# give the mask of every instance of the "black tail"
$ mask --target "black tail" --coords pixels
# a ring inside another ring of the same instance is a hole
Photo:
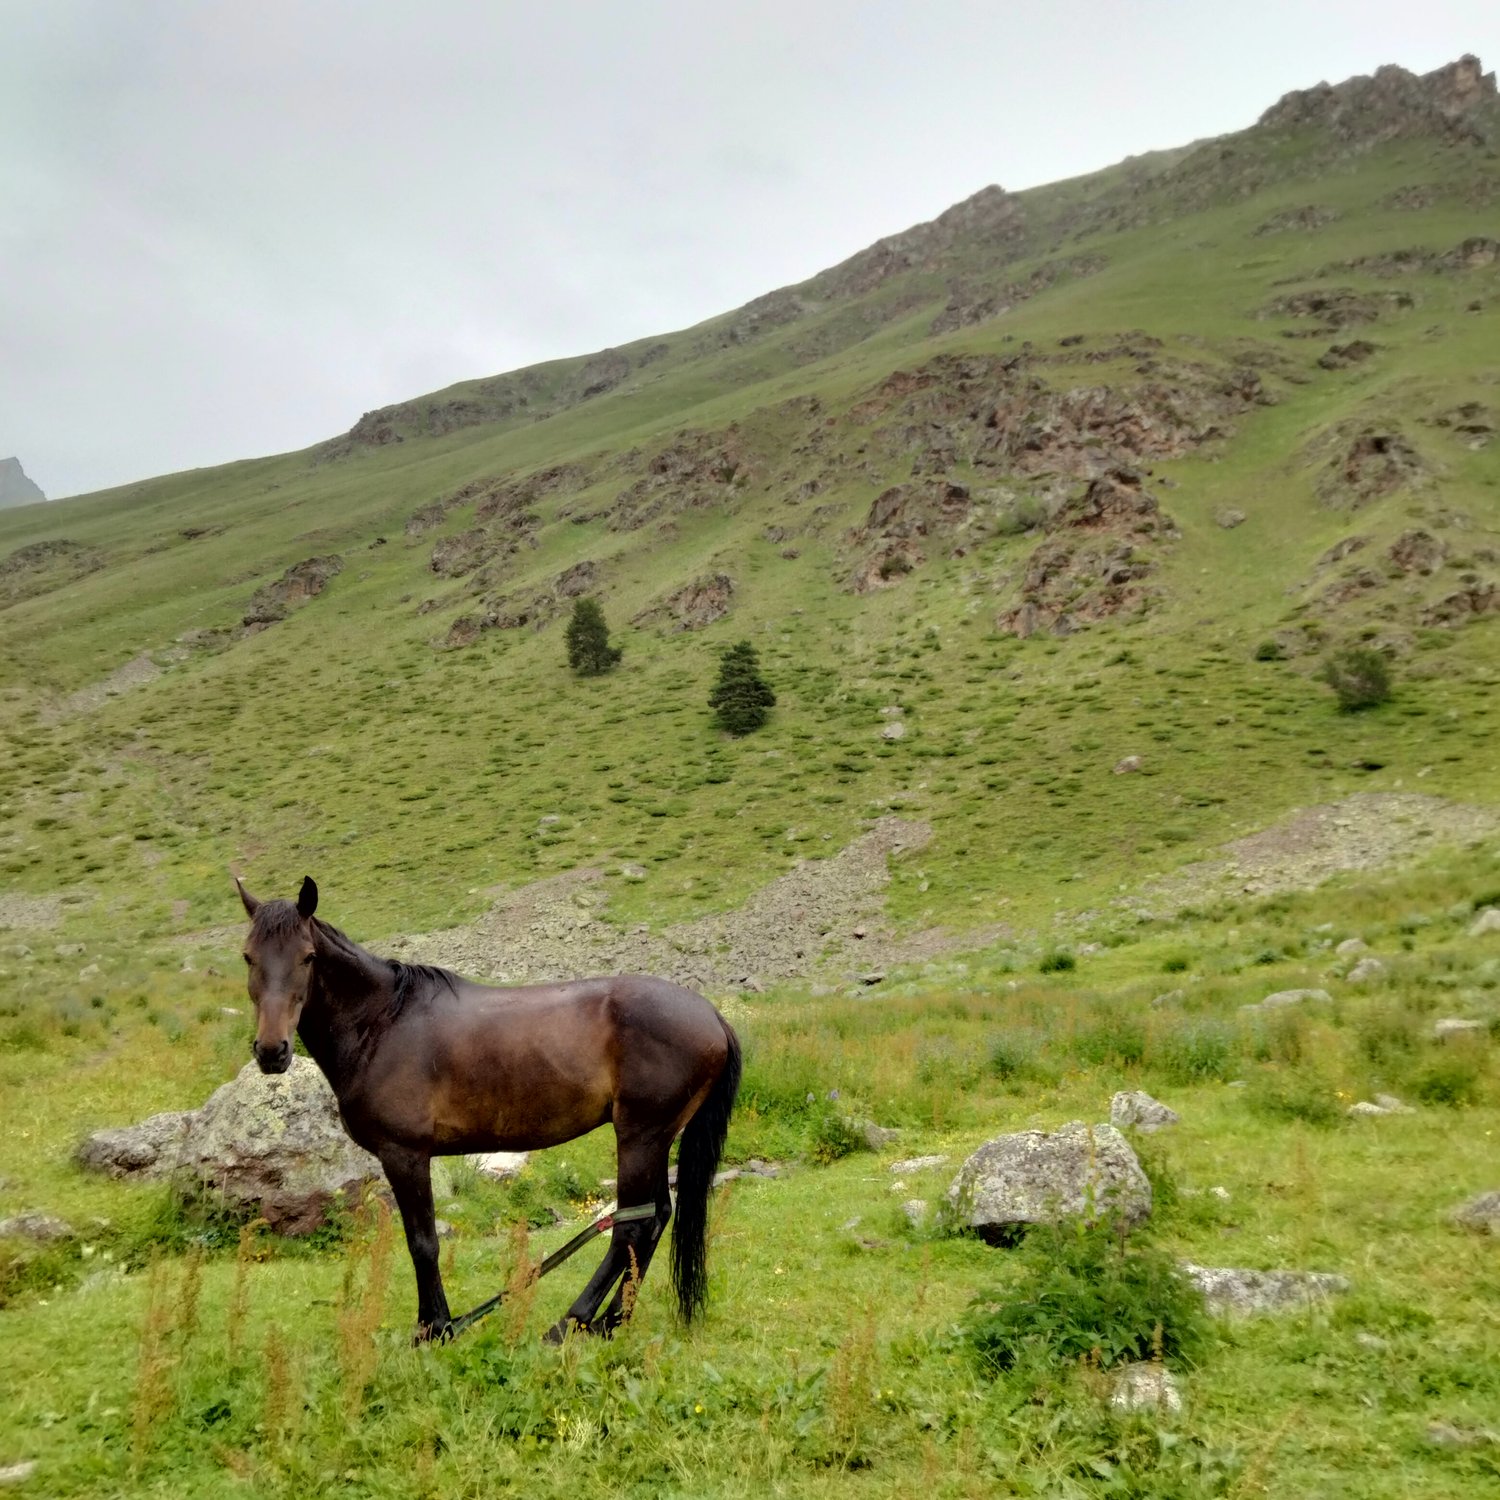
[[[726,1063],[710,1092],[683,1132],[678,1153],[676,1206],[673,1227],[671,1271],[682,1320],[690,1324],[702,1310],[707,1298],[706,1250],[708,1202],[740,1082],[742,1062],[740,1044],[732,1028],[722,1020],[729,1048]]]

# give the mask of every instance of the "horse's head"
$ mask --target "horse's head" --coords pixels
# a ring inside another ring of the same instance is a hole
[[[248,970],[248,991],[256,1010],[257,1026],[251,1049],[263,1074],[281,1074],[289,1068],[293,1054],[292,1039],[305,1004],[312,975],[315,946],[313,918],[319,893],[311,877],[305,877],[296,901],[282,900],[257,901],[235,876],[236,887],[251,923],[243,954]]]

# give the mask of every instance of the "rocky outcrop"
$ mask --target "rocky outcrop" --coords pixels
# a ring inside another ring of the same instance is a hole
[[[1321,83],[1312,88],[1290,92],[1262,115],[1257,127],[1274,131],[1316,130],[1328,133],[1341,144],[1366,148],[1392,138],[1431,135],[1444,139],[1483,142],[1493,127],[1496,102],[1496,75],[1484,73],[1479,59],[1470,55],[1421,76],[1393,64],[1379,68],[1373,76],[1357,76],[1337,85]]]
[[[105,566],[106,558],[98,550],[65,537],[23,545],[0,561],[0,605],[11,604],[67,585]]]
[[[302,1235],[320,1226],[335,1202],[355,1203],[366,1185],[385,1181],[378,1161],[353,1143],[342,1128],[334,1096],[317,1065],[299,1056],[285,1074],[268,1076],[251,1062],[196,1110],[156,1115],[136,1126],[98,1131],[81,1144],[76,1155],[81,1166],[116,1177],[172,1181],[186,1192],[213,1191],[247,1212],[261,1215],[279,1234]]]
[[[729,612],[735,591],[734,580],[726,573],[719,572],[698,578],[639,613],[631,620],[636,626],[665,624],[670,632],[692,631],[704,628],[722,618]]]
[[[1299,207],[1282,210],[1261,223],[1251,234],[1256,238],[1288,232],[1313,232],[1342,217],[1337,210],[1325,205],[1305,205]]]
[[[816,275],[803,289],[815,298],[847,299],[868,293],[892,277],[912,270],[940,271],[949,253],[961,244],[964,249],[987,251],[992,257],[1020,244],[1027,222],[1021,202],[993,184],[952,207],[934,219],[878,241],[839,264]]]
[[[1327,504],[1344,509],[1360,508],[1424,481],[1431,471],[1428,463],[1402,432],[1392,424],[1379,427],[1340,424],[1309,446],[1308,456],[1322,465],[1316,483],[1319,495]]]
[[[1446,547],[1442,541],[1425,530],[1418,529],[1405,532],[1392,544],[1388,552],[1389,559],[1402,573],[1433,574],[1442,564],[1446,555]]]
[[[1280,318],[1309,321],[1313,326],[1295,333],[1296,337],[1320,337],[1360,324],[1375,322],[1384,317],[1413,308],[1416,300],[1407,292],[1360,292],[1348,286],[1287,293],[1271,299],[1260,308],[1257,315],[1261,319]]]
[[[1030,1225],[1076,1219],[1096,1220],[1111,1217],[1134,1226],[1151,1215],[1152,1189],[1131,1147],[1113,1125],[1088,1125],[1075,1121],[1053,1133],[1031,1130],[998,1137],[982,1146],[965,1162],[947,1193],[948,1202],[955,1215],[990,1243],[1012,1244]]]
[[[242,624],[247,633],[253,633],[286,618],[291,611],[301,607],[324,591],[329,581],[343,571],[343,560],[337,554],[310,558],[289,567],[279,579],[258,589],[252,598]]]
[[[935,335],[984,322],[1002,315],[1060,281],[1095,274],[1107,264],[1107,258],[1098,254],[1086,254],[1046,262],[1024,278],[993,287],[962,280],[950,286],[948,302],[929,324],[929,333]]]
[[[21,506],[45,501],[46,497],[42,490],[26,475],[18,457],[0,458],[0,509]]]
[[[1380,346],[1365,340],[1354,340],[1344,344],[1334,344],[1318,359],[1317,364],[1325,370],[1333,370],[1344,369],[1362,363],[1378,352]]]
[[[718,432],[684,432],[646,459],[642,476],[618,495],[609,512],[609,526],[616,531],[633,531],[656,519],[690,509],[701,509],[731,498],[753,480],[758,467],[738,423]]]
[[[1137,615],[1149,608],[1156,594],[1145,582],[1154,570],[1154,560],[1140,549],[1143,542],[1176,537],[1176,530],[1136,471],[1118,468],[1090,482],[1083,491],[1064,503],[1048,521],[1049,536],[1032,553],[1021,581],[1018,601],[998,614],[997,627],[1022,639],[1043,630],[1063,636],[1082,626],[1115,617]]]

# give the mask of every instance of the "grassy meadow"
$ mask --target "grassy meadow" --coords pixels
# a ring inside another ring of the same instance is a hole
[[[1493,582],[1500,537],[1500,465],[1482,430],[1500,403],[1500,262],[1388,272],[1363,259],[1418,247],[1438,256],[1494,228],[1495,163],[1476,147],[1416,138],[1334,155],[1313,135],[1243,136],[1241,177],[1210,191],[1179,152],[1019,195],[1027,229],[1005,248],[970,237],[864,291],[827,272],[804,286],[797,318],[743,334],[745,309],[634,351],[631,378],[586,398],[583,359],[532,374],[524,410],[484,380],[393,409],[393,433],[0,513],[0,1217],[40,1207],[75,1227],[57,1246],[0,1241],[0,1466],[35,1459],[25,1495],[676,1496],[762,1495],[1451,1497],[1500,1492],[1500,1268],[1493,1239],[1460,1233],[1448,1213],[1500,1181],[1500,937],[1467,935],[1477,912],[1500,901],[1497,613],[1441,614],[1447,596]],[[885,910],[897,934],[986,932],[852,993],[846,972],[715,997],[745,1036],[747,1072],[727,1154],[783,1164],[780,1177],[741,1176],[718,1196],[709,1317],[690,1332],[672,1323],[659,1270],[616,1340],[544,1349],[539,1338],[586,1276],[589,1253],[533,1289],[525,1267],[610,1196],[607,1134],[543,1153],[508,1187],[456,1168],[440,1201],[455,1306],[513,1284],[513,1303],[450,1348],[410,1349],[414,1302],[400,1230],[372,1203],[306,1244],[277,1242],[215,1208],[81,1175],[71,1151],[88,1130],[198,1103],[248,1056],[232,863],[263,898],[317,878],[328,917],[369,945],[471,921],[526,883],[590,866],[604,871],[608,922],[654,929],[735,907],[787,869],[837,853],[888,812],[930,824],[931,841],[892,860]],[[975,495],[973,538],[924,536],[924,560],[886,588],[849,589],[872,501],[929,459],[933,425],[867,415],[891,372],[1024,355],[1044,389],[1185,387],[1253,368],[1267,395],[1147,468],[1174,530],[1137,544],[1151,566],[1148,606],[1060,635],[999,629],[1047,535],[1038,521],[1055,480],[956,460],[943,474]],[[964,1154],[999,1131],[1106,1119],[1114,1091],[1142,1086],[1182,1112],[1181,1125],[1139,1144],[1155,1186],[1154,1250],[1208,1264],[1337,1271],[1353,1288],[1323,1308],[1205,1330],[1181,1357],[1182,1413],[1112,1411],[1106,1351],[1062,1354],[1061,1325],[1041,1326],[1002,1368],[975,1349],[976,1308],[1037,1303],[1060,1265],[954,1233],[939,1204]],[[1196,863],[1304,808],[1409,827],[1312,890],[1200,879]],[[586,681],[563,666],[562,616],[443,649],[454,621],[537,590],[589,559],[623,663]],[[535,522],[493,578],[439,576],[433,547],[484,528],[472,494],[571,463],[588,477],[534,499]],[[779,701],[765,729],[736,741],[717,731],[705,705],[722,648],[751,639]],[[691,440],[744,445],[744,472],[659,490],[675,505],[642,527],[623,524],[623,496]],[[1387,654],[1391,701],[1344,714],[1318,673],[1329,651],[1359,643]],[[735,579],[729,615],[693,632],[630,622],[689,581],[722,570]],[[254,594],[305,558],[342,561],[325,591],[257,634],[239,629]],[[1366,495],[1339,488],[1338,471],[1359,436],[1398,434],[1419,457],[1412,474]],[[1288,291],[1333,287],[1384,300],[1372,322],[1322,332],[1267,305]],[[947,302],[1032,280],[1010,311],[934,335]],[[1391,546],[1413,531],[1443,540],[1431,572],[1403,568]],[[1356,985],[1333,949],[1359,936],[1388,970]],[[1264,1014],[1241,1007],[1290,987],[1327,988],[1333,1000]],[[1317,232],[1257,232],[1308,203],[1329,211]],[[1349,1103],[1392,1092],[1414,1113],[1350,1120]],[[1422,794],[1447,831],[1424,840],[1411,804],[1360,797]],[[1361,364],[1327,369],[1325,350],[1359,335],[1377,346]],[[886,1152],[860,1150],[859,1119],[903,1132]],[[432,415],[488,400],[491,417],[447,430]],[[1432,1039],[1445,1015],[1487,1023],[1459,1042]],[[948,1161],[898,1181],[890,1164],[927,1153]]]

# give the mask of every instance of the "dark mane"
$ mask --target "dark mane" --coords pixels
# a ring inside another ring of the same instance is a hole
[[[285,937],[302,925],[303,919],[293,900],[264,900],[259,906],[252,920],[251,935],[260,939]]]
[[[390,959],[386,961],[391,968],[394,984],[392,1015],[399,1016],[410,1001],[421,997],[425,992],[445,985],[455,995],[458,976],[451,971],[438,966],[426,964],[410,964]]]

